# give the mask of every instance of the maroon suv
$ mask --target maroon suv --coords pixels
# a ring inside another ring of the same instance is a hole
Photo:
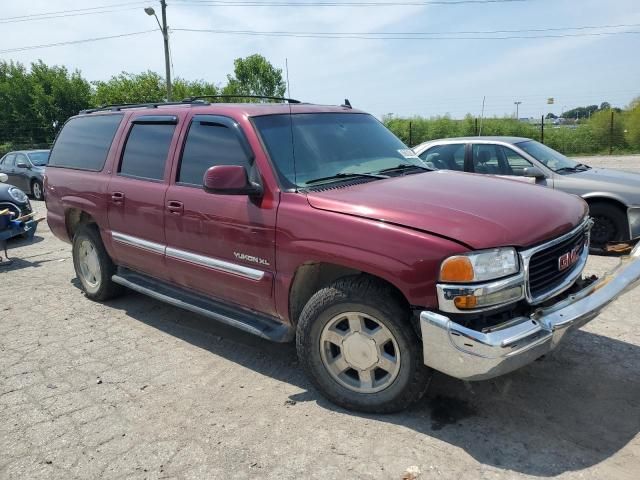
[[[466,381],[492,378],[526,365],[555,347],[566,332],[582,325],[640,279],[640,261],[624,261],[614,274],[598,280],[580,278],[587,259],[590,222],[586,204],[580,198],[531,185],[451,171],[432,171],[374,117],[350,108],[301,104],[224,104],[193,100],[180,103],[109,107],[84,112],[66,122],[53,147],[45,181],[49,225],[56,236],[73,244],[74,265],[86,296],[105,301],[126,287],[277,342],[296,341],[299,358],[316,387],[336,404],[364,411],[389,412],[403,408],[424,394],[432,368]]]

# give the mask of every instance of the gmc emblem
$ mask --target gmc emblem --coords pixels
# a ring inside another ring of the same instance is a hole
[[[571,251],[566,253],[559,257],[558,262],[558,267],[559,271],[563,271],[574,265],[578,260],[583,246],[582,244],[573,248]]]

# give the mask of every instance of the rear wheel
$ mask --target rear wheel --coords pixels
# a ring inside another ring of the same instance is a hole
[[[76,274],[81,283],[82,289],[87,297],[93,300],[103,301],[114,297],[122,292],[122,287],[111,280],[112,276],[116,270],[116,266],[111,260],[103,245],[98,229],[94,224],[86,224],[79,227],[73,239],[73,261]]]
[[[607,243],[628,240],[629,236],[629,230],[627,217],[623,209],[617,206],[603,202],[595,202],[590,205],[590,214],[594,221],[594,224],[591,231],[591,246],[595,248],[601,248],[605,247]]]
[[[32,183],[31,188],[32,194],[34,198],[35,199],[40,201],[44,199],[44,195],[43,184],[38,180],[34,180]]]
[[[420,342],[410,323],[409,311],[387,285],[371,277],[358,276],[342,278],[313,295],[303,310],[297,328],[297,349],[300,362],[318,390],[331,401],[345,408],[366,412],[387,413],[402,410],[422,397],[428,386],[431,370],[424,366]]]

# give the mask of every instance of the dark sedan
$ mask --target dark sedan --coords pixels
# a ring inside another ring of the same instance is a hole
[[[8,177],[8,183],[12,184],[26,192],[30,193],[36,200],[44,200],[44,195],[43,184],[44,170],[49,158],[49,150],[27,150],[23,151],[13,151],[6,154],[0,161],[0,173],[5,173]]]

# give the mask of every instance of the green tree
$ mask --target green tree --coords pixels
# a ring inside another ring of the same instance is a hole
[[[94,87],[93,102],[94,106],[129,103],[162,102],[166,96],[166,90],[164,80],[157,72],[147,71],[138,74],[123,72],[116,76],[111,77],[108,81],[96,81],[92,82]]]
[[[283,97],[286,91],[286,85],[282,76],[282,70],[274,67],[266,58],[259,54],[255,54],[244,58],[239,58],[234,61],[234,74],[227,76],[227,85],[223,88],[223,93],[227,95],[253,95]]]
[[[610,144],[615,147],[624,147],[625,142],[624,135],[624,127],[621,115],[611,110],[600,110],[592,115],[587,125],[589,126],[590,132],[595,144],[600,145],[600,149],[604,149]]]
[[[636,150],[640,149],[640,97],[636,97],[630,104],[624,119],[625,121],[625,128],[627,132],[627,143]]]

